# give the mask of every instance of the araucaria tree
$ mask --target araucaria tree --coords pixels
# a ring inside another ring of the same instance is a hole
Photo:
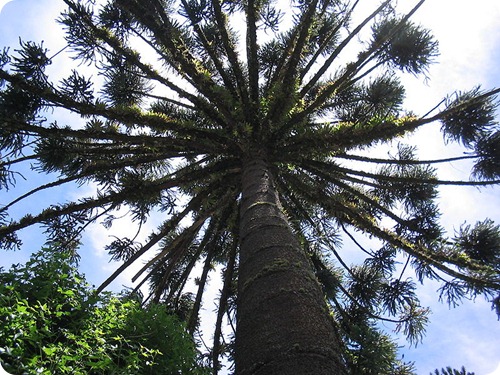
[[[102,222],[110,226],[119,207],[127,206],[140,231],[150,214],[163,214],[164,220],[141,245],[132,238],[118,238],[106,246],[113,259],[124,262],[100,288],[105,288],[119,273],[143,256],[150,256],[135,278],[150,282],[151,298],[175,306],[186,300],[185,287],[193,270],[200,272],[188,322],[189,330],[196,331],[203,292],[214,265],[223,265],[222,282],[210,360],[216,374],[222,353],[232,353],[237,374],[394,374],[394,346],[376,329],[375,318],[391,319],[412,340],[418,340],[425,325],[427,310],[419,305],[414,282],[401,276],[412,265],[419,281],[428,278],[442,281],[442,297],[454,304],[463,297],[485,295],[500,312],[500,229],[489,219],[473,225],[464,225],[454,237],[448,239],[438,220],[440,215],[435,200],[440,184],[489,185],[500,183],[500,131],[494,120],[496,91],[473,90],[452,95],[423,116],[403,109],[404,91],[398,73],[423,74],[437,53],[437,44],[430,32],[410,19],[424,1],[419,1],[408,14],[398,14],[391,1],[295,0],[284,2],[265,0],[112,0],[102,4],[92,0],[64,0],[68,10],[58,19],[65,29],[68,48],[60,53],[49,52],[37,43],[23,42],[18,50],[1,54],[0,143],[2,149],[1,182],[3,189],[15,185],[17,165],[30,162],[35,171],[57,177],[1,207],[0,240],[5,248],[20,246],[16,231],[35,224],[43,225],[54,245],[77,240],[89,223]],[[400,144],[389,158],[375,158],[370,151],[425,126],[440,126],[446,140],[463,144],[468,153],[445,161],[474,160],[471,181],[446,181],[439,178],[433,165],[445,160],[418,160],[416,147]],[[46,189],[74,182],[96,186],[96,194],[71,202],[57,202],[15,221],[8,214],[19,203]],[[348,266],[338,237],[342,234],[352,237],[365,234],[381,241],[378,249],[363,248],[367,257],[359,266]],[[80,63],[97,69],[86,77],[75,69],[58,81],[47,77],[45,67],[69,53]],[[235,334],[234,347],[222,333],[225,315],[229,315]],[[351,21],[360,8],[373,7],[358,24]],[[59,107],[81,117],[65,116],[66,122],[50,120],[64,113]],[[403,270],[395,265],[402,260],[406,265]],[[397,373],[409,373],[401,366]]]

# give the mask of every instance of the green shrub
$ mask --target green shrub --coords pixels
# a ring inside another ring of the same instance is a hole
[[[96,296],[83,275],[78,272],[75,261],[69,252],[57,251],[52,248],[45,248],[33,255],[25,265],[15,265],[7,272],[0,267],[0,359],[5,370],[14,374],[121,374],[205,374],[206,370],[198,364],[195,345],[176,316],[169,314],[163,305],[153,305],[143,308],[137,299],[109,293]]]

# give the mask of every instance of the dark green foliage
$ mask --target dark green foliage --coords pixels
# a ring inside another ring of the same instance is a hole
[[[474,166],[473,172],[474,176],[480,179],[496,179],[500,178],[500,131],[496,131],[486,137],[482,138],[477,142],[476,147],[479,157],[478,161]]]
[[[498,225],[495,225],[492,220],[488,219],[482,222],[478,222],[473,226],[464,223],[457,232],[453,242],[452,247],[448,248],[449,255],[455,259],[455,263],[460,266],[472,259],[479,264],[487,264],[493,269],[498,270],[500,262],[499,254],[500,244],[500,231]],[[440,290],[440,298],[445,300],[451,305],[457,306],[462,299],[468,296],[475,296],[487,293],[489,299],[492,303],[492,309],[498,312],[498,298],[495,298],[495,292],[488,292],[479,285],[470,285],[456,278],[443,284]],[[496,272],[483,270],[483,272]]]
[[[442,129],[447,140],[458,141],[469,147],[473,145],[483,138],[495,127],[495,110],[497,106],[492,97],[483,95],[484,94],[479,87],[467,92],[460,92],[456,94],[454,99],[449,99],[447,105],[452,111],[443,118],[442,122],[443,124]]]
[[[109,293],[97,297],[82,275],[77,271],[72,252],[50,247],[35,253],[25,265],[15,265],[8,271],[1,271],[0,318],[2,325],[0,332],[0,356],[4,368],[10,373],[73,374],[175,374],[180,373],[200,374],[207,373],[197,364],[194,345],[185,331],[181,322],[167,312],[165,306],[157,305],[142,307],[137,299],[124,295],[120,296]]]
[[[100,24],[109,29],[113,32],[120,38],[126,38],[128,35],[128,31],[132,25],[133,19],[129,13],[124,11],[116,6],[115,2],[110,2],[105,4],[100,10],[99,15],[98,15]]]
[[[11,62],[14,72],[20,75],[24,78],[42,85],[44,84],[47,78],[44,71],[47,66],[51,64],[51,60],[47,55],[47,49],[43,48],[43,45],[37,45],[32,42],[26,42],[20,41],[20,49],[15,51],[19,54],[13,58]]]
[[[14,156],[18,154],[22,147],[23,142],[26,138],[23,134],[16,131],[16,121],[39,123],[41,118],[37,117],[37,112],[43,107],[43,101],[35,95],[13,88],[9,86],[0,93],[0,112],[1,116],[0,121],[1,126],[0,131],[0,146],[4,152],[12,152]]]
[[[372,43],[374,47],[380,50],[378,54],[381,62],[392,64],[402,70],[415,74],[425,72],[426,68],[437,54],[437,43],[430,32],[420,26],[408,21],[394,18],[385,18],[373,27],[373,39]]]
[[[141,72],[134,66],[128,65],[126,61],[120,60],[112,61],[112,65],[102,73],[105,79],[103,90],[105,100],[107,100],[111,105],[118,106],[131,106],[140,104],[143,93],[151,89],[151,87],[148,88],[147,84],[144,79],[140,77],[138,73]]]
[[[95,60],[97,50],[100,44],[98,37],[92,29],[88,27],[87,21],[92,18],[92,9],[90,4],[84,4],[84,2],[79,2],[74,4],[74,8],[77,12],[69,10],[61,15],[59,22],[65,27],[66,33],[66,38],[69,44],[76,53],[75,59],[82,60],[86,63],[89,63]],[[106,18],[102,21],[106,24]]]
[[[441,370],[435,369],[434,373],[430,373],[430,375],[475,375],[475,373],[466,371],[465,367],[462,367],[460,370],[454,369],[450,367],[445,367],[447,368],[442,368]]]
[[[459,251],[479,262],[492,265],[496,268],[500,268],[500,227],[494,224],[492,220],[488,219],[482,222],[478,222],[473,228],[469,225],[463,225],[459,230],[454,240],[455,245]]]
[[[117,261],[121,261],[119,260],[125,261],[131,258],[140,248],[140,244],[136,243],[132,240],[128,238],[118,238],[114,241],[105,247],[110,256],[112,260]],[[114,217],[109,218],[108,222],[113,221]]]
[[[51,248],[52,251],[64,251],[65,253],[70,255],[71,261],[77,263],[80,257],[78,253],[78,249],[85,224],[89,218],[89,212],[83,211],[79,212],[55,217],[50,219],[43,223],[44,231],[48,239],[47,243]]]
[[[87,79],[79,74],[76,70],[72,70],[72,75],[67,78],[62,80],[60,90],[63,95],[67,95],[72,99],[78,101],[91,103],[94,98],[93,84],[91,79]]]
[[[397,114],[401,108],[401,105],[405,96],[405,92],[398,79],[393,77],[382,76],[376,78],[365,85],[354,86],[347,90],[337,97],[331,106],[336,109],[339,119],[346,122],[351,122],[368,121],[374,117],[379,117],[383,118]]]
[[[355,316],[356,318],[352,320],[350,324],[356,324],[361,316],[370,324],[372,323],[368,320],[379,318],[386,313],[389,316],[395,316],[399,318],[396,331],[404,334],[411,343],[415,344],[422,340],[423,336],[422,334],[428,321],[428,309],[420,307],[415,292],[415,284],[410,280],[401,281],[401,280],[387,279],[376,267],[370,266],[368,261],[367,264],[353,269],[349,279],[348,289],[344,290],[349,298],[348,312],[347,316]],[[366,285],[370,286],[368,289]]]
[[[79,175],[85,167],[85,159],[80,153],[81,148],[80,145],[75,145],[73,141],[66,138],[61,137],[59,138],[52,138],[44,139],[36,145],[35,151],[39,156],[40,169],[49,172],[60,172],[65,175]]]
[[[380,332],[374,325],[373,322],[367,321],[364,326],[358,316],[358,323],[349,329],[349,338],[347,339],[349,351],[348,358],[349,373],[353,375],[416,375],[415,369],[412,363],[405,363],[397,359],[397,345],[391,341],[389,337]]]

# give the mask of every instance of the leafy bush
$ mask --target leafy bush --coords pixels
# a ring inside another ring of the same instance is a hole
[[[14,265],[7,273],[0,267],[0,358],[6,371],[16,374],[157,374],[205,374],[205,369],[197,363],[196,348],[180,321],[161,305],[153,305],[143,308],[138,300],[129,296],[107,293],[97,296],[76,268],[76,262],[69,252],[57,251],[52,247],[36,252],[25,265]]]

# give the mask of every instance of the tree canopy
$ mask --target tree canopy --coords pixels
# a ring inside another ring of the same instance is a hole
[[[485,296],[500,315],[500,229],[491,219],[463,225],[453,238],[440,226],[437,188],[442,185],[489,186],[500,183],[499,127],[495,120],[497,90],[473,89],[452,94],[427,113],[419,115],[404,107],[405,91],[399,74],[423,75],[439,51],[431,32],[410,19],[424,1],[419,1],[407,14],[399,14],[393,0],[380,1],[356,24],[353,17],[367,2],[332,0],[291,1],[291,5],[269,0],[113,0],[108,2],[64,0],[67,9],[58,20],[65,30],[67,47],[61,52],[49,52],[39,43],[23,41],[13,53],[5,49],[0,57],[0,149],[0,186],[5,189],[15,188],[18,166],[30,164],[35,173],[48,173],[54,178],[0,207],[0,244],[9,250],[21,246],[17,231],[33,225],[42,225],[53,244],[71,245],[91,223],[100,222],[111,228],[120,207],[127,207],[140,232],[151,214],[163,214],[163,222],[140,244],[133,234],[103,245],[113,259],[123,263],[97,290],[101,291],[127,267],[147,254],[148,260],[132,280],[150,284],[150,300],[180,307],[186,297],[185,288],[193,272],[199,272],[187,329],[196,331],[203,292],[215,265],[223,266],[222,284],[211,351],[212,366],[216,374],[222,353],[236,356],[236,372],[273,371],[273,359],[314,355],[366,374],[364,362],[395,350],[392,344],[374,346],[387,340],[373,325],[377,319],[389,320],[414,343],[422,337],[429,311],[418,302],[415,280],[403,277],[405,269],[413,266],[418,281],[433,279],[442,282],[441,297],[452,305],[468,297]],[[416,146],[399,142],[386,159],[372,156],[374,147],[388,147],[424,126],[439,126],[447,142],[461,144],[467,153],[440,160],[419,160]],[[71,183],[94,185],[95,193],[70,202],[52,202],[39,212],[30,212],[18,219],[9,216],[17,204],[41,192]],[[304,322],[306,305],[318,336],[331,329],[322,339],[331,346],[298,343],[290,331],[262,329],[255,342],[244,341],[271,316],[306,332]],[[437,163],[473,160],[471,180],[450,182],[437,176]],[[94,67],[95,76],[85,76],[76,68],[55,81],[45,73],[48,66],[68,53],[78,63]],[[352,237],[367,257],[360,265],[348,265],[340,236]],[[381,241],[379,248],[365,248],[355,238],[364,234]],[[236,347],[222,329],[226,314],[236,332]],[[280,336],[281,344],[264,344],[267,336]],[[69,111],[75,115],[64,123],[56,118]],[[346,52],[358,47],[355,57]],[[285,318],[283,313],[299,314]]]

